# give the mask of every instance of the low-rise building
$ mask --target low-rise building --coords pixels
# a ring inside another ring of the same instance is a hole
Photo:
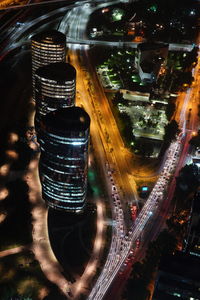
[[[145,42],[147,43],[142,43],[138,45],[135,58],[135,66],[139,73],[140,78],[142,82],[149,83],[151,83],[157,80],[158,75],[162,66],[165,65],[168,54],[168,50],[169,46],[168,44],[160,43],[149,43]]]
[[[153,300],[174,300],[179,299],[186,300],[196,300],[200,299],[200,283],[199,276],[200,262],[199,258],[186,254],[182,252],[178,252],[173,255],[168,255],[163,257],[160,264],[156,282],[153,298]]]

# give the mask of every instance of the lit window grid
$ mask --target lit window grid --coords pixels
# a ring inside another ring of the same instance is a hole
[[[73,99],[73,103],[75,100],[76,84],[75,80],[71,81],[66,81],[61,83],[51,80],[45,80],[45,81],[37,75],[35,75],[35,93],[37,93],[39,97],[40,95],[49,97],[53,98],[57,98],[61,97],[62,98],[70,97]]]
[[[43,184],[45,189],[46,188],[51,191],[54,192],[54,190],[57,190],[57,194],[60,195],[67,195],[69,196],[71,194],[76,197],[78,196],[82,196],[85,194],[87,186],[87,180],[85,179],[82,186],[75,186],[73,183],[69,182],[65,182],[57,180],[58,181],[56,181],[47,175],[43,175],[42,179],[40,180],[45,184]],[[72,201],[74,200],[72,199],[71,199]],[[66,188],[67,186],[67,190]]]
[[[61,62],[65,62],[66,58],[66,43],[58,44],[48,44],[48,40],[46,45],[46,39],[44,43],[40,42],[37,42],[32,40],[32,46],[31,44],[32,54],[32,77],[33,93],[33,97],[35,98],[34,94],[35,82],[35,72],[39,67],[50,64],[50,63]]]
[[[44,170],[44,168],[48,169],[46,172],[49,170],[51,171],[49,173],[51,174],[52,172],[60,174],[72,176],[73,174],[77,174],[78,172],[78,177],[81,178],[81,173],[83,178],[84,173],[83,175],[82,169],[81,162],[82,162],[81,160],[79,165],[67,165],[62,163],[64,162],[60,161],[59,162],[55,161],[51,164],[47,162],[50,157],[48,157],[43,159],[43,163],[42,164]],[[45,163],[46,160],[46,165]],[[53,158],[52,156],[51,158]],[[52,168],[51,166],[52,165]]]
[[[67,184],[66,185],[67,189],[74,189],[74,187],[77,191],[80,187],[81,190],[85,185],[85,181],[87,173],[87,168],[81,167],[75,169],[73,168],[66,168],[63,166],[55,163],[50,166],[46,163],[48,163],[47,160],[45,164],[44,159],[41,158],[41,162],[40,167],[42,171],[43,177],[42,182],[46,181],[46,182],[50,181],[55,182],[55,185],[63,185],[59,183],[69,183]]]
[[[47,181],[44,185],[43,190],[48,197],[49,195],[49,198],[53,198],[54,200],[58,200],[62,202],[72,203],[74,204],[79,203],[83,203],[85,199],[84,200],[85,194],[85,188],[84,191],[82,191],[80,190],[79,192],[71,190],[63,190],[61,193],[60,187],[60,185],[58,189],[54,184],[53,186],[48,184],[48,182]],[[55,191],[57,188],[57,192],[55,195]],[[74,196],[74,201],[73,199]]]
[[[48,133],[48,142],[46,146],[47,147],[51,144],[56,146],[54,147],[62,146],[62,144],[67,145],[75,145],[83,146],[88,144],[88,132],[85,133],[84,131],[79,132],[80,136],[79,138],[78,136],[72,137],[74,136],[69,137],[65,137],[60,134],[64,133],[64,129],[63,132],[58,132],[58,135],[52,133]],[[39,140],[43,140],[43,144],[45,143],[45,138],[43,139],[43,136],[39,136]],[[75,133],[78,135],[77,130]],[[71,149],[74,149],[72,146]],[[61,149],[61,147],[58,148]],[[64,149],[65,151],[65,148]]]
[[[74,80],[72,80],[63,82],[53,80],[49,80],[45,78],[41,77],[36,74],[35,79],[35,89],[36,111],[35,119],[36,125],[35,123],[37,132],[38,125],[42,117],[43,116],[50,112],[59,108],[63,108],[76,105],[75,104],[76,84],[75,77]]]
[[[89,128],[84,131],[79,131],[71,129],[70,131],[67,131],[66,127],[64,130],[56,130],[56,134],[54,133],[49,132],[48,126],[47,128],[46,126],[46,131],[48,131],[48,141],[47,145],[51,143],[57,147],[60,145],[60,142],[65,142],[61,144],[66,144],[73,145],[73,143],[79,142],[79,144],[86,145],[88,144],[89,136]],[[46,143],[45,142],[44,133],[43,135],[39,135],[39,138],[42,144]]]
[[[66,207],[61,205],[56,204],[56,205],[51,202],[49,202],[47,201],[48,206],[53,208],[55,209],[62,210],[66,210]],[[76,212],[78,213],[82,211],[84,207],[85,206],[84,204],[83,208],[81,207],[82,208],[74,207],[68,207],[68,208],[67,210],[72,212]]]
[[[88,151],[88,137],[84,140],[81,136],[81,145],[77,146],[72,145],[73,141],[77,142],[78,139],[68,138],[59,136],[58,142],[56,139],[57,135],[43,132],[43,133],[40,132],[41,137],[40,138],[43,142],[40,164],[40,168],[43,196],[45,200],[53,208],[69,210],[74,211],[78,211],[84,209],[87,186],[87,173]],[[64,146],[58,147],[61,141],[61,137],[65,139]],[[72,155],[78,156],[80,158],[69,157],[68,154],[70,151]],[[46,148],[47,145],[51,145],[50,146]],[[67,159],[64,158],[66,154]],[[72,164],[69,163],[71,159]],[[73,203],[73,209],[71,206]]]

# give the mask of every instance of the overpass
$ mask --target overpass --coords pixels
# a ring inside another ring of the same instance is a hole
[[[84,3],[88,3],[92,2],[92,0],[88,0],[78,1],[78,2],[74,0],[47,0],[47,1],[32,3],[31,4],[29,0],[27,4],[19,5],[12,5],[5,7],[3,7],[3,3],[1,4],[0,2],[0,11],[4,11],[8,10],[17,9],[27,8],[37,6],[41,6],[45,5],[54,4],[62,3],[66,5],[71,5],[76,3],[76,5],[81,5]],[[80,1],[80,4],[79,3]]]
[[[67,38],[67,44],[71,44],[84,45],[92,46],[96,45],[113,47],[126,48],[137,48],[138,42],[134,42],[118,41],[109,41],[91,40],[88,39],[84,40],[77,39],[75,40],[68,37]],[[193,49],[194,45],[195,44],[182,44],[170,43],[169,46],[169,51],[178,51],[189,52]]]

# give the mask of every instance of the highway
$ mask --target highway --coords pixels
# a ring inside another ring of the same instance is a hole
[[[115,4],[120,2],[120,0],[116,1],[102,2],[101,1],[94,7],[89,4],[93,1],[78,1],[74,3],[72,1],[65,7],[60,8],[56,9],[45,15],[43,15],[28,22],[25,22],[18,27],[10,28],[10,32],[6,33],[6,39],[0,49],[1,59],[9,52],[28,43],[30,38],[30,32],[32,28],[35,30],[35,25],[38,28],[45,24],[50,23],[53,19],[55,22],[55,17],[59,17],[64,14],[68,10],[72,10],[69,14],[64,17],[59,27],[62,32],[66,31],[65,25],[68,23],[69,17],[72,22],[76,21],[76,30],[68,30],[68,34],[67,39],[69,43],[80,46],[83,45],[91,46],[94,45],[100,45],[123,48],[124,47],[129,47],[136,48],[139,43],[133,42],[123,42],[121,41],[117,42],[90,40],[86,37],[84,29],[87,22],[91,13],[96,10],[96,9]],[[169,50],[178,51],[191,51],[193,45],[183,44],[169,44]],[[43,3],[30,3],[22,7],[28,8],[32,5],[43,5]],[[78,20],[73,20],[73,16],[78,16]],[[4,24],[1,29],[1,32],[3,32]],[[81,18],[80,19],[78,12],[80,11]],[[52,1],[56,3],[60,1],[58,1]],[[85,13],[82,8],[84,7]],[[20,13],[18,13],[18,14],[20,18]]]
[[[87,46],[81,46],[81,49],[87,51],[82,51],[81,54],[82,60],[85,65],[85,74],[83,74],[86,82],[87,87],[87,91],[90,95],[90,104],[96,112],[96,118],[98,118],[98,129],[101,133],[105,151],[106,151],[110,169],[114,169],[115,171],[113,176],[117,178],[118,185],[118,189],[123,190],[127,198],[125,203],[132,203],[133,201],[132,197],[133,193],[137,195],[133,179],[131,176],[130,163],[123,155],[119,155],[119,151],[126,152],[123,141],[119,132],[114,118],[103,89],[100,84],[97,76],[96,71],[92,66],[90,62],[90,57],[88,57]],[[72,36],[76,35],[76,37],[84,36],[89,12],[90,14],[91,8],[81,7],[73,10],[73,14],[68,13],[67,26],[65,22],[65,28],[63,28],[63,22],[61,22],[61,27],[63,32],[68,36]],[[75,46],[68,44],[68,47],[70,47],[71,51],[76,51],[77,47],[75,44]],[[78,18],[82,20],[82,25],[80,30],[79,22]],[[80,70],[80,63],[78,66],[76,63],[75,67]],[[127,183],[130,181],[130,176],[131,178],[131,184]],[[102,5],[98,5],[95,9],[100,6],[102,7]],[[109,1],[106,5],[110,5]],[[77,18],[81,15],[81,17]]]
[[[120,194],[113,193],[113,198],[119,200],[115,200],[115,205],[111,204],[113,215],[113,230],[111,246],[105,265],[97,281],[87,299],[103,299],[106,293],[119,271],[123,266],[133,246],[142,233],[149,225],[154,216],[159,210],[163,202],[166,198],[165,196],[168,191],[168,184],[175,172],[178,165],[180,168],[179,158],[182,151],[182,134],[170,146],[168,150],[162,172],[148,199],[139,215],[135,224],[128,230],[124,230],[127,224],[123,217],[124,206],[120,201]],[[96,115],[99,119],[99,128],[104,146],[104,150],[107,154],[108,168],[108,173],[114,164],[119,176],[123,169],[123,179],[120,183],[120,176],[114,177],[121,186],[126,179],[126,164],[123,160],[123,154],[115,158],[115,153],[123,147],[121,140],[118,136],[117,130],[113,128],[115,125],[107,100],[103,101],[104,96],[98,84],[96,76],[89,62],[90,60],[84,46],[79,45],[79,48],[84,49],[84,58],[86,70],[88,71],[88,76],[86,76],[88,83],[88,91],[91,97],[92,105],[96,112]],[[83,27],[81,27],[81,31],[79,36],[79,30],[80,26],[77,20],[77,16],[80,16],[82,8],[74,8],[73,13],[69,13],[62,25],[62,31],[70,37],[78,39],[83,36]],[[190,89],[184,96],[184,99],[180,114],[180,126],[185,134],[185,116],[190,97]],[[111,157],[104,133],[106,129],[113,149]],[[72,55],[78,56],[76,52],[77,46],[71,46],[70,59]],[[89,9],[81,14],[83,20],[88,18]],[[81,69],[80,65],[75,64],[72,59],[72,63],[77,69]],[[131,195],[133,200],[135,195],[133,191]],[[105,128],[103,127],[104,119],[106,124]],[[172,191],[168,200],[168,204],[172,194]],[[184,161],[182,154],[181,160]],[[183,153],[187,152],[184,149]],[[87,98],[87,105],[89,103]],[[83,99],[81,100],[85,103]]]
[[[36,24],[38,28],[40,26],[42,26],[46,21],[46,23],[56,19],[54,18],[63,14],[69,9],[73,7],[70,6],[69,8],[65,7],[60,8],[53,11],[45,15],[43,15],[32,20],[24,23],[10,31],[10,33],[3,45],[3,49],[0,49],[1,50],[0,54],[1,56],[0,60],[9,52],[17,48],[27,44],[27,40],[29,44],[30,43],[30,39],[33,33],[30,36],[30,32],[32,28],[37,31],[35,28]]]
[[[178,161],[178,157],[181,149],[181,143],[180,138],[171,144],[168,150],[167,157],[164,167],[163,171],[160,175],[158,180],[153,189],[148,199],[142,209],[135,223],[129,231],[128,235],[123,237],[118,234],[117,240],[117,244],[122,246],[117,248],[111,244],[110,255],[108,257],[102,272],[97,281],[88,298],[88,299],[103,299],[106,292],[125,262],[129,255],[132,248],[136,243],[141,234],[146,228],[148,226],[152,216],[154,215],[161,205],[167,190],[169,178],[174,174],[175,168]]]
[[[42,26],[47,24],[51,22],[65,14],[69,10],[73,10],[74,7],[78,7],[82,5],[86,2],[91,2],[89,1],[70,1],[66,6],[56,9],[48,13],[32,19],[29,14],[30,21],[25,22],[19,22],[18,26],[15,24],[19,18],[28,13],[28,8],[32,5],[39,5],[45,3],[30,3],[26,5],[22,6],[22,8],[27,8],[21,12],[17,12],[13,18],[6,23],[9,24],[10,28],[6,28],[6,33],[5,30],[5,23],[0,28],[1,35],[5,31],[5,37],[2,36],[2,39],[0,47],[0,60],[8,53],[13,50],[24,45],[30,44],[30,39],[33,34],[37,32],[39,27],[39,31],[43,30]],[[52,1],[56,3],[60,1]]]
[[[84,45],[91,45],[89,46],[95,45],[99,46],[98,45],[110,47],[126,48],[137,48],[139,42],[135,42],[131,41],[132,42],[118,41],[114,41],[116,42],[110,41],[103,41],[97,40],[91,39],[93,40],[88,39],[84,39],[78,38],[80,39],[75,39],[70,37],[69,36],[67,40],[68,42],[68,43]],[[192,50],[193,46],[194,45],[186,44],[180,44],[172,43],[174,44],[169,44],[169,51],[179,51],[188,52]]]
[[[136,225],[132,227],[132,233],[129,238],[125,241],[122,252],[121,250],[118,254],[122,259],[119,261],[115,260],[115,269],[113,265],[111,272],[102,273],[92,291],[88,299],[103,299],[106,289],[109,288],[108,280],[112,283],[114,279],[130,254],[131,248],[139,237],[141,232],[145,233],[146,229],[151,226],[151,217],[160,211],[160,208],[164,202],[165,210],[161,220],[158,217],[155,223],[157,228],[151,236],[152,240],[158,234],[167,216],[169,205],[173,196],[175,188],[175,178],[178,174],[180,170],[185,164],[188,152],[189,142],[193,130],[197,128],[198,122],[197,110],[198,104],[197,102],[194,106],[194,94],[198,100],[199,88],[199,84],[200,79],[199,74],[200,59],[199,57],[198,63],[194,71],[195,80],[195,84],[193,88],[187,90],[183,98],[182,110],[180,112],[180,122],[179,124],[182,131],[176,141],[171,144],[168,150],[166,159],[163,170],[147,201],[144,206],[137,219]],[[185,120],[187,117],[187,111],[189,106],[189,109],[192,103],[195,111],[192,115],[190,122],[187,126]],[[172,181],[169,186],[171,179]]]
[[[14,9],[15,10],[21,9],[24,8],[29,8],[37,6],[38,7],[54,3],[55,4],[65,2],[66,4],[66,0],[46,0],[48,1],[36,2],[30,3],[30,2],[29,0],[27,4],[19,5],[11,5],[7,7],[0,7],[0,10],[3,11],[9,11]],[[72,4],[70,3],[74,3],[77,1],[68,1],[67,5]],[[91,0],[85,1],[84,0],[81,2],[88,2]]]
[[[98,262],[97,258],[100,258],[103,247],[104,247],[105,241],[104,233],[105,229],[105,217],[103,214],[103,210],[105,210],[104,205],[104,200],[99,198],[100,199],[96,199],[97,211],[97,232],[96,237],[94,243],[93,252],[82,276],[71,286],[71,290],[74,298],[79,295],[79,293],[88,288],[88,285],[91,279],[94,275],[97,267],[98,266]],[[101,132],[97,130],[98,124],[97,118],[93,108],[89,105],[90,101],[90,96],[87,90],[87,84],[85,80],[84,72],[80,69],[76,68],[77,74],[77,79],[76,88],[77,92],[76,99],[76,105],[84,107],[84,108],[90,116],[91,120],[90,129],[90,133],[93,146],[94,147],[99,149],[99,154],[98,159],[101,165],[105,165],[106,157],[102,142]],[[70,59],[73,66],[76,67],[78,64],[78,56],[70,52]]]
[[[135,223],[130,225],[127,212],[127,203],[137,203],[137,195],[128,160],[124,158],[124,146],[113,116],[102,88],[99,84],[96,74],[90,63],[90,59],[87,51],[88,45],[79,45],[70,42],[68,45],[70,49],[69,54],[72,65],[76,66],[77,74],[77,105],[83,106],[90,116],[92,120],[91,125],[91,136],[92,142],[105,176],[107,185],[110,195],[113,223],[112,239],[108,257],[100,275],[88,296],[88,300],[92,300],[103,299],[107,291],[114,280],[118,273],[123,267],[125,262],[137,240],[153,221],[155,216],[166,199],[165,195],[168,190],[169,181],[181,165],[180,160],[184,163],[185,157],[187,154],[187,147],[182,144],[183,140],[181,134],[170,146],[167,152],[163,169],[148,199],[142,209]],[[93,253],[84,273],[77,282],[70,286],[74,299],[78,298],[80,293],[88,293],[88,281],[91,280],[98,265],[97,256],[101,253],[104,242],[104,222],[102,212],[102,200],[97,201],[98,222],[97,227],[97,235],[95,240]],[[65,32],[72,39],[78,40],[85,39],[85,27],[90,14],[93,9],[89,6],[83,7],[78,6],[71,9],[60,24],[62,32]],[[197,82],[196,84],[197,90],[189,89],[187,93],[182,95],[182,100],[183,104],[180,107],[179,121],[183,131],[183,135],[195,129],[197,120],[192,110],[192,112],[189,124],[186,123],[185,116],[191,101],[191,95],[195,94],[195,100],[199,92]],[[38,18],[27,24],[22,32],[18,31],[11,37],[11,41],[18,39],[22,41],[7,46],[6,51],[9,51],[19,45],[20,46],[27,29],[43,20]],[[68,283],[63,279],[57,283],[64,292],[68,287]],[[48,273],[48,267],[45,263],[44,270]],[[52,11],[52,15],[46,15],[51,17],[55,15]],[[40,263],[41,262],[43,255],[41,252]],[[188,134],[186,141],[191,137]],[[85,65],[83,70],[83,59]],[[37,209],[34,214],[37,216]]]
[[[80,65],[78,57],[78,51],[76,50],[76,46],[71,45],[67,57],[70,56],[70,61],[77,71],[77,99],[76,104],[84,107],[91,117],[91,133],[92,141],[95,150],[98,154],[98,158],[104,171],[104,175],[107,180],[108,190],[110,190],[111,198],[111,204],[113,221],[113,233],[112,237],[111,248],[118,252],[123,247],[126,225],[124,221],[123,211],[127,211],[127,207],[120,203],[121,193],[119,189],[119,183],[117,186],[114,182],[119,182],[126,187],[130,184],[127,178],[126,182],[122,180],[127,177],[127,173],[123,172],[123,179],[119,169],[118,165],[121,160],[121,164],[125,165],[128,171],[128,166],[118,154],[118,150],[120,147],[124,147],[114,119],[108,105],[107,100],[102,89],[99,85],[96,75],[89,63],[84,70]],[[70,11],[65,18],[66,23],[62,22],[60,24],[62,32],[66,33],[68,31],[67,35],[76,36],[79,32],[79,21],[77,17],[83,11],[81,19],[83,24],[87,24],[84,18],[87,20],[90,12],[90,7],[82,8],[73,9],[73,15]],[[88,272],[91,276],[91,270],[95,270],[95,261],[90,261],[89,265],[86,268],[84,273],[78,281],[70,287],[74,298],[81,292],[87,293],[88,276]],[[113,261],[113,254],[109,252],[109,265],[112,265]],[[109,128],[109,144],[107,138],[106,131],[107,125]],[[85,31],[82,25],[80,35],[83,36]],[[134,192],[131,184],[131,197],[130,202]],[[113,151],[109,152],[111,147],[113,147]],[[99,226],[99,220],[97,223],[97,229]],[[97,139],[99,134],[100,132],[100,139]],[[111,143],[112,139],[116,143]],[[113,169],[115,170],[114,174],[112,173]],[[114,186],[115,191],[112,190]],[[121,236],[120,240],[117,238]],[[94,83],[94,77],[96,80]]]

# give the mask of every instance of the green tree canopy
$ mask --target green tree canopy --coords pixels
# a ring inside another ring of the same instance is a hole
[[[170,123],[165,126],[165,131],[164,140],[168,142],[170,142],[176,138],[176,136],[180,131],[178,125],[178,123],[174,120],[173,119]]]

